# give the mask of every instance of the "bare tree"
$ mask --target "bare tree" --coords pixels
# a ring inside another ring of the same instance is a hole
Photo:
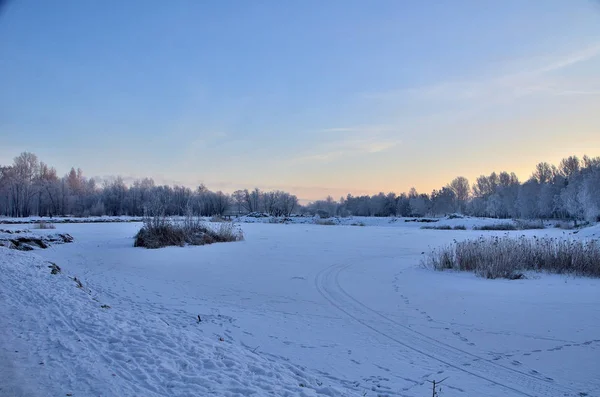
[[[13,169],[12,188],[13,192],[12,196],[17,216],[30,216],[30,202],[36,193],[35,181],[39,174],[40,166],[36,155],[28,152],[23,152],[13,160]]]

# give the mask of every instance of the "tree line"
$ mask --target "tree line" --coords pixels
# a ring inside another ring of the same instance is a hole
[[[411,217],[436,216],[457,213],[480,217],[507,218],[527,218],[562,219],[600,221],[600,158],[570,156],[562,160],[557,166],[544,162],[537,164],[529,179],[521,183],[515,173],[502,172],[479,176],[471,186],[466,177],[457,177],[445,186],[430,193],[419,193],[414,187],[407,193],[398,194],[393,193],[359,196],[348,195],[336,201],[332,197],[309,204],[304,210],[326,217],[333,215],[344,216],[348,215],[363,216],[398,216]]]
[[[464,176],[457,177],[445,186],[430,193],[419,193],[414,187],[407,193],[393,193],[359,196],[348,195],[337,200],[330,197],[300,207],[297,197],[285,191],[238,190],[230,194],[219,191],[214,192],[202,185],[194,189],[184,186],[156,185],[151,178],[138,179],[128,186],[121,177],[103,180],[85,177],[80,169],[72,169],[65,175],[59,178],[56,169],[39,160],[35,154],[24,152],[15,158],[11,165],[0,167],[0,215],[16,217],[37,216],[123,216],[143,216],[150,207],[159,207],[165,215],[194,215],[209,216],[242,213],[264,213],[274,216],[289,216],[294,213],[327,216],[401,216],[414,217],[443,215],[452,213],[499,218],[546,218],[600,221],[600,158],[569,156],[555,166],[544,162],[538,164],[528,180],[521,182],[514,173],[502,172],[479,176],[472,185]]]
[[[24,152],[15,158],[10,166],[0,166],[0,215],[15,217],[40,216],[124,216],[144,216],[150,208],[154,212],[158,207],[164,215],[170,216],[177,215],[222,216],[229,212],[265,212],[273,216],[289,216],[298,208],[298,197],[282,191],[239,190],[230,195],[219,191],[214,192],[202,185],[194,189],[184,186],[156,185],[152,178],[137,179],[129,187],[120,176],[102,181],[85,177],[81,169],[72,169],[66,175],[59,177],[55,168],[51,167],[39,160],[35,154]]]

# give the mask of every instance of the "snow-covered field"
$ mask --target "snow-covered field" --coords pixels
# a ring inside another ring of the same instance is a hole
[[[355,226],[406,227],[420,228],[424,226],[463,226],[468,229],[489,225],[502,224],[515,224],[514,220],[508,219],[482,218],[466,216],[457,218],[441,217],[428,218],[378,217],[361,217],[357,216],[341,217],[334,217],[323,219],[316,216],[295,216],[283,218],[264,215],[258,216],[247,215],[233,218],[234,222],[243,224],[248,223],[258,223],[309,224]],[[108,223],[131,222],[141,222],[144,217],[120,216],[78,217],[39,217],[35,216],[24,218],[0,217],[0,225],[5,224],[11,225],[16,224],[35,224],[41,221],[54,224],[73,223]],[[545,221],[546,227],[551,228],[555,225],[557,221]],[[181,220],[185,218],[175,216],[170,219]],[[206,221],[210,221],[211,217],[202,217]],[[428,219],[435,221],[431,223],[423,222]]]
[[[164,396],[245,395],[410,396],[431,396],[431,380],[443,380],[441,396],[600,396],[600,280],[541,274],[522,280],[486,280],[467,273],[435,272],[419,267],[420,257],[430,248],[460,239],[501,232],[420,230],[421,223],[385,220],[385,225],[363,227],[302,224],[242,224],[246,241],[193,247],[148,250],[131,246],[140,223],[59,224],[53,233],[69,233],[76,242],[24,253],[0,247],[0,396]],[[571,233],[557,229],[511,232],[517,235],[561,235]],[[595,226],[571,236],[596,238],[599,229]],[[45,260],[56,263],[63,272],[52,275]],[[78,288],[73,276],[80,280],[84,288]],[[465,224],[463,219],[444,221]],[[22,224],[5,227],[23,229]]]

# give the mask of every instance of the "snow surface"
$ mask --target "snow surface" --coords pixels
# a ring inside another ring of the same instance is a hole
[[[470,230],[479,227],[500,224],[510,224],[517,225],[516,221],[512,219],[484,218],[467,216],[445,217],[426,217],[422,218],[408,217],[362,217],[358,216],[321,218],[317,216],[307,216],[275,217],[264,214],[260,216],[246,215],[232,218],[235,223],[299,224],[303,225],[310,224],[344,226],[369,226],[414,228],[448,226],[453,227],[462,226]],[[52,218],[35,216],[24,218],[17,218],[0,216],[0,224],[12,225],[19,224],[23,225],[39,223],[41,221],[57,224],[70,223],[106,223],[139,222],[143,221],[143,217],[121,216],[75,217],[56,217]],[[545,228],[554,228],[557,223],[565,223],[561,221],[544,220]],[[595,234],[599,229],[600,224],[582,229],[588,231],[593,229]],[[577,229],[565,231],[565,234],[577,233]],[[185,217],[173,216],[172,220],[183,220]],[[212,217],[199,217],[209,223]],[[424,222],[429,219],[433,222]]]
[[[0,396],[171,396],[236,395],[431,396],[431,380],[444,380],[441,396],[600,396],[600,280],[538,273],[525,280],[486,280],[467,273],[435,272],[419,267],[420,257],[430,248],[460,239],[504,232],[420,230],[420,223],[394,221],[391,228],[388,217],[386,227],[325,226],[305,224],[243,224],[246,241],[205,246],[148,250],[131,246],[139,223],[60,224],[54,232],[70,233],[76,242],[26,253],[0,248]],[[594,236],[585,229],[574,235],[561,229],[511,232],[515,235]],[[63,273],[51,275],[46,261],[56,262]],[[81,279],[84,289],[77,288],[71,277]]]

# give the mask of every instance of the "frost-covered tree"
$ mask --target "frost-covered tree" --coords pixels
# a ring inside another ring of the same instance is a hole
[[[413,186],[409,193],[409,203],[411,212],[411,216],[424,216],[428,214],[430,209],[430,203],[429,196],[425,194],[419,194]]]
[[[590,167],[583,176],[578,195],[578,201],[581,205],[583,210],[583,216],[587,221],[592,222],[600,221],[600,166],[595,167]]]
[[[406,217],[410,216],[411,212],[410,203],[410,201],[408,197],[404,192],[397,197],[397,208],[396,212],[399,216]]]
[[[262,192],[258,189],[236,191],[231,196],[223,192],[213,192],[203,185],[194,190],[184,186],[156,186],[153,180],[148,178],[134,180],[131,184],[119,177],[111,177],[104,181],[84,177],[83,170],[73,167],[61,179],[54,168],[40,161],[34,154],[25,152],[15,158],[12,164],[0,166],[0,215],[13,216],[44,215],[48,216],[67,215],[85,216],[90,215],[144,215],[153,202],[159,203],[164,215],[180,215],[190,212],[207,216],[222,214],[232,205],[236,212],[265,212],[275,216],[287,216],[293,212],[334,215],[379,216],[422,216],[460,211],[473,216],[558,218],[597,221],[600,192],[600,157],[567,157],[556,166],[543,162],[537,164],[528,181],[521,184],[514,173],[502,172],[479,176],[472,185],[472,195],[469,195],[469,184],[466,178],[458,177],[430,195],[420,194],[413,187],[409,192],[398,195],[394,193],[356,196],[349,194],[338,202],[331,198],[316,201],[304,207],[299,206],[297,196],[281,191]]]
[[[461,213],[464,212],[465,208],[467,202],[470,197],[471,192],[471,188],[468,179],[464,177],[460,176],[451,181],[448,187],[454,194],[456,198],[456,202],[457,206],[456,210]]]
[[[530,219],[539,217],[539,208],[538,204],[540,192],[540,184],[535,180],[531,179],[522,185],[519,190],[516,204],[519,216],[522,218],[528,218]]]
[[[458,206],[457,203],[458,200],[455,191],[449,187],[444,187],[440,190],[434,190],[430,196],[431,206],[431,213],[435,215],[443,215],[451,213],[456,211]]]

